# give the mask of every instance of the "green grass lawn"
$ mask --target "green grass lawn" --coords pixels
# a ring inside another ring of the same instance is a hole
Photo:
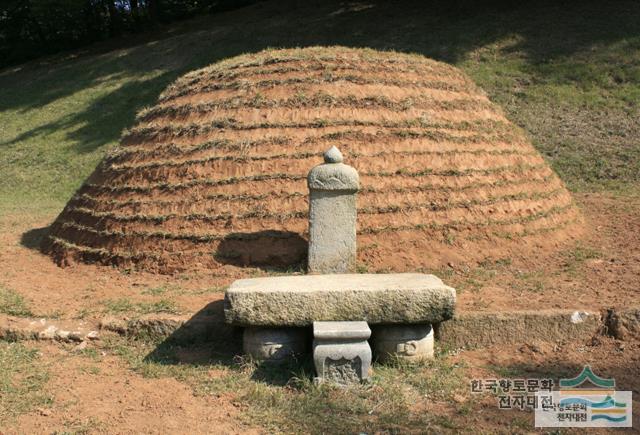
[[[578,2],[562,5],[551,2],[528,2],[523,6],[500,10],[482,7],[455,15],[421,2],[376,2],[352,4],[337,2],[264,2],[242,9],[181,24],[172,34],[168,28],[164,39],[96,54],[62,55],[0,71],[0,215],[11,212],[50,216],[59,210],[118,139],[122,130],[132,125],[136,111],[153,104],[161,90],[185,72],[239,54],[268,48],[316,45],[340,45],[414,52],[462,67],[505,110],[509,118],[529,132],[534,143],[572,190],[635,191],[640,177],[640,34],[640,7],[635,0],[613,2]]]

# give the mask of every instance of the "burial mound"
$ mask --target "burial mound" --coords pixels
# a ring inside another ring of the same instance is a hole
[[[337,144],[348,163],[359,171],[362,189],[358,196],[358,262],[369,270],[402,271],[516,255],[545,254],[576,233],[582,221],[567,190],[519,128],[513,125],[471,80],[455,67],[415,55],[336,47],[266,51],[232,58],[184,75],[162,93],[156,105],[137,114],[137,124],[123,134],[120,145],[109,154],[68,203],[51,228],[42,248],[61,265],[74,261],[95,262],[164,273],[205,268],[225,270],[228,265],[290,267],[304,263],[307,251],[308,207],[306,176],[310,168],[322,162],[322,152]]]

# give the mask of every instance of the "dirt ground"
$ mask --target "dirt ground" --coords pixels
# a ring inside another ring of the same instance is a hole
[[[184,380],[171,377],[146,377],[130,368],[125,361],[111,349],[93,343],[101,357],[97,359],[86,352],[78,352],[72,345],[31,343],[38,350],[41,364],[49,370],[50,378],[44,389],[51,397],[50,404],[38,407],[12,420],[5,421],[1,434],[25,433],[264,433],[265,429],[257,428],[238,416],[246,407],[239,403],[235,393],[220,395],[197,395]],[[558,379],[577,375],[587,363],[600,376],[615,379],[618,390],[633,391],[633,427],[640,428],[640,403],[637,399],[640,392],[640,343],[603,338],[589,343],[570,343],[558,345],[537,343],[461,352],[444,358],[461,377],[461,388],[454,392],[451,400],[437,396],[420,398],[412,412],[429,414],[451,433],[469,432],[478,427],[489,433],[531,433],[534,426],[534,416],[531,410],[502,410],[498,408],[498,396],[489,392],[472,394],[470,384],[474,379],[512,379],[551,378],[557,383]],[[419,433],[427,428],[403,426],[403,422],[398,422],[404,433]],[[212,377],[222,375],[210,369]]]
[[[39,350],[40,363],[50,374],[45,389],[51,397],[51,404],[33,409],[5,423],[0,433],[170,433],[249,433],[263,431],[254,427],[254,422],[238,418],[246,406],[237,402],[233,390],[228,394],[195,394],[193,386],[179,376],[144,376],[111,348],[100,342],[88,345],[100,358],[91,358],[70,344],[34,343],[26,344]],[[434,272],[459,290],[459,311],[509,310],[544,308],[583,308],[596,310],[613,306],[624,306],[638,301],[640,270],[640,199],[600,194],[576,195],[576,200],[586,218],[587,232],[579,242],[549,258],[507,259],[473,268],[459,268],[454,264]],[[0,286],[24,296],[26,308],[34,315],[65,319],[97,320],[107,314],[135,315],[155,311],[175,311],[187,315],[222,297],[224,288],[235,278],[268,274],[268,271],[229,266],[225,278],[205,274],[166,276],[122,271],[104,266],[75,265],[62,270],[35,248],[53,216],[37,219],[21,216],[5,216],[1,221]],[[442,357],[469,383],[472,379],[528,377],[573,377],[588,363],[600,375],[615,378],[619,389],[632,390],[636,398],[640,392],[640,343],[632,341],[623,342],[604,337],[585,343],[529,343],[464,352]],[[529,433],[533,427],[533,414],[529,411],[499,410],[495,394],[476,395],[464,389],[455,393],[452,400],[422,398],[413,411],[430,413],[452,431],[480,427],[488,431]],[[640,427],[640,404],[635,400],[634,427]],[[184,357],[186,362],[192,360],[188,350]]]
[[[625,306],[640,299],[640,198],[591,193],[574,196],[586,219],[586,230],[583,238],[550,256],[537,256],[533,251],[528,258],[504,258],[490,264],[480,264],[476,267],[461,266],[451,263],[445,268],[424,271],[436,274],[458,290],[458,311],[521,310],[543,308],[576,308],[596,310],[616,306]],[[211,302],[222,298],[224,288],[237,278],[267,275],[280,272],[224,265],[224,276],[204,273],[167,276],[136,272],[123,272],[111,267],[76,264],[62,269],[36,249],[53,216],[37,219],[26,216],[6,216],[0,219],[0,286],[22,295],[30,312],[35,316],[69,319],[76,318],[97,319],[106,314],[164,311],[186,314],[195,313]]]
[[[55,344],[37,345],[41,355],[41,363],[53,374],[45,388],[52,393],[53,407],[41,407],[19,417],[12,428],[4,428],[10,433],[168,433],[189,433],[209,433],[215,428],[215,432],[234,434],[259,432],[246,426],[241,426],[236,420],[237,410],[229,400],[212,396],[195,397],[190,387],[171,378],[147,379],[131,371],[121,359],[113,355],[107,355],[97,363],[78,353]]]
[[[557,382],[561,378],[569,378],[578,374],[584,365],[590,365],[594,372],[600,376],[615,379],[617,390],[633,391],[633,426],[637,432],[640,425],[640,413],[638,397],[640,390],[640,353],[639,343],[622,343],[612,339],[602,338],[589,343],[569,343],[565,345],[542,343],[528,343],[516,346],[496,347],[474,351],[465,351],[451,358],[469,367],[464,375],[470,379],[533,378],[550,378]],[[529,433],[534,425],[533,413],[519,410],[499,410],[497,397],[484,393],[473,393],[459,400],[462,404],[470,400],[473,410],[465,422],[465,427],[487,428],[488,432],[501,430],[500,423],[506,420],[522,419],[522,433]],[[596,430],[590,428],[589,433]]]

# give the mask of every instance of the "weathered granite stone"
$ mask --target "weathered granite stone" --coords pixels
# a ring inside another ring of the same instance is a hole
[[[243,331],[243,347],[244,353],[257,360],[262,360],[268,362],[283,362],[290,358],[305,353],[308,349],[309,338],[308,331],[304,328],[275,328],[249,327]]]
[[[327,150],[324,154],[324,159],[325,163],[342,163],[343,161],[343,156],[339,149],[337,147],[333,146],[331,148]]]
[[[359,179],[357,171],[353,168],[342,163],[343,157],[339,150],[334,146],[324,154],[325,163],[315,167],[308,173],[308,185],[310,192],[308,269],[309,273],[342,273],[355,271],[356,265],[356,194],[359,188]]]
[[[341,163],[325,163],[312,168],[307,177],[308,186],[312,192],[317,191],[326,191],[341,192],[347,194],[355,194],[359,189],[359,176],[354,167]]]
[[[55,338],[56,338],[56,332],[59,331],[57,327],[53,325],[49,325],[46,329],[43,330],[38,333],[38,339],[43,340],[51,340]]]
[[[456,296],[455,289],[444,285],[440,279],[432,275],[408,273],[402,274],[358,274],[281,276],[236,280],[225,293],[225,318],[227,322],[241,326],[309,326],[315,321],[366,321],[371,324],[381,324],[408,323],[413,324],[436,323],[449,319],[453,316]]]
[[[610,311],[607,321],[609,332],[616,338],[622,340],[633,338],[640,339],[640,307],[627,307],[623,308],[617,308]]]
[[[86,322],[82,320],[78,321],[60,320],[51,320],[43,318],[38,319],[0,315],[0,340],[10,341],[31,340],[54,340],[68,342],[81,342],[89,338],[90,331],[88,331]]]
[[[434,354],[434,337],[433,330],[430,324],[425,324],[421,325],[379,325],[374,328],[371,342],[375,354],[378,361],[383,362],[391,360],[395,358],[412,361],[419,361],[433,358]]]
[[[570,341],[575,343],[588,342],[602,329],[603,325],[601,317],[599,313],[571,310],[552,310],[484,312],[464,312],[457,315],[452,319],[435,326],[435,335],[440,344],[453,349],[462,348],[473,349],[501,345],[519,344],[540,341],[549,343]]]
[[[371,349],[367,341],[372,333],[366,322],[313,322],[314,335],[313,348],[313,358],[317,376],[317,381],[323,382],[327,381],[341,385],[346,385],[359,382],[368,379],[371,365]]]

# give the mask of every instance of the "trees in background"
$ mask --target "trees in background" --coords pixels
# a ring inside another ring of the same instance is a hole
[[[166,23],[196,15],[242,6],[252,2],[248,0],[0,0],[0,67],[21,62],[47,54],[80,47],[98,41],[126,34],[131,34],[143,31],[153,27],[159,23]]]

